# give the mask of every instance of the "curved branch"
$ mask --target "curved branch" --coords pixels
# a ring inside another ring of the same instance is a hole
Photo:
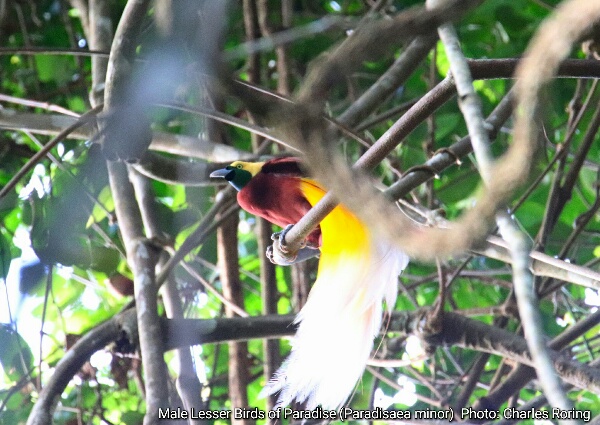
[[[119,339],[130,329],[137,329],[135,310],[130,310],[120,315],[115,317],[99,325],[89,332],[76,342],[63,358],[59,361],[51,378],[41,392],[29,416],[27,425],[46,425],[51,424],[54,411],[61,395],[72,378],[90,358],[92,354],[102,349],[110,343]]]
[[[344,125],[352,128],[365,118],[379,106],[382,100],[389,96],[403,83],[408,79],[435,44],[437,38],[434,34],[417,37],[407,46],[394,63],[381,77],[339,116],[338,121]]]
[[[48,425],[52,423],[52,419],[57,403],[69,382],[94,353],[105,348],[109,344],[116,342],[117,350],[125,350],[128,354],[138,346],[138,325],[136,308],[131,308],[99,325],[81,337],[58,363],[52,376],[42,391],[30,414],[27,425]],[[193,319],[162,319],[160,328],[165,350],[169,350],[199,344],[215,342],[240,341],[261,338],[279,338],[291,335],[296,331],[292,315],[284,316],[273,315],[245,318]]]

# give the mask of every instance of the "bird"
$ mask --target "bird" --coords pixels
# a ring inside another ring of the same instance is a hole
[[[291,341],[291,353],[261,392],[262,397],[279,392],[276,408],[289,405],[293,402],[304,403],[307,409],[323,408],[329,410],[336,410],[344,406],[352,394],[363,373],[382,323],[384,303],[388,313],[394,308],[398,289],[398,277],[410,262],[407,255],[387,242],[379,239],[344,205],[337,205],[307,237],[306,244],[311,248],[320,249],[320,255],[317,276],[305,304],[295,318],[297,330]],[[283,228],[296,223],[327,193],[326,188],[305,174],[300,158],[284,157],[262,162],[235,161],[225,168],[212,172],[210,177],[225,179],[237,190],[237,201],[244,210]]]

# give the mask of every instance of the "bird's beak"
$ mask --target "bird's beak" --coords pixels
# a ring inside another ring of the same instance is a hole
[[[214,171],[210,174],[210,178],[223,178],[228,181],[233,177],[234,171],[235,170],[230,170],[225,168]]]

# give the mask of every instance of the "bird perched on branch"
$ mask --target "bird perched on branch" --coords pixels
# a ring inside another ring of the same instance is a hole
[[[402,252],[383,241],[376,239],[363,224],[344,205],[339,205],[309,235],[306,242],[310,246],[321,250],[317,277],[305,305],[295,319],[298,329],[292,341],[292,352],[263,390],[263,395],[273,394],[279,391],[278,408],[294,401],[305,402],[308,409],[312,409],[320,405],[325,409],[338,409],[348,399],[363,372],[373,346],[373,341],[381,326],[384,300],[388,311],[394,307],[397,294],[397,277],[408,264],[408,257]],[[224,178],[239,191],[237,197],[240,206],[247,211],[284,228],[299,221],[325,194],[326,190],[318,183],[306,177],[297,158],[280,158],[269,161],[252,163],[237,161],[223,169],[212,172],[211,177]]]

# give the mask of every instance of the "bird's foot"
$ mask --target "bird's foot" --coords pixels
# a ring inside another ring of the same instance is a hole
[[[294,225],[290,224],[284,230],[272,234],[271,239],[275,242],[267,248],[266,255],[273,264],[284,265],[289,265],[304,261],[319,254],[319,250],[307,246],[305,241],[297,252],[292,252],[288,249],[285,239],[285,237]]]
[[[288,253],[283,254],[280,250],[278,243],[275,243],[267,248],[266,253],[267,258],[274,264],[278,265],[287,266],[299,263],[308,260],[309,258],[316,257],[320,254],[320,250],[318,249],[307,246],[301,249],[293,256]]]
[[[286,236],[292,228],[294,224],[288,224],[282,231],[276,232],[271,235],[271,239],[274,241],[278,242],[280,246],[280,248],[283,253],[287,253],[289,252],[285,238]],[[306,246],[306,242],[303,242],[300,247],[303,248]]]

